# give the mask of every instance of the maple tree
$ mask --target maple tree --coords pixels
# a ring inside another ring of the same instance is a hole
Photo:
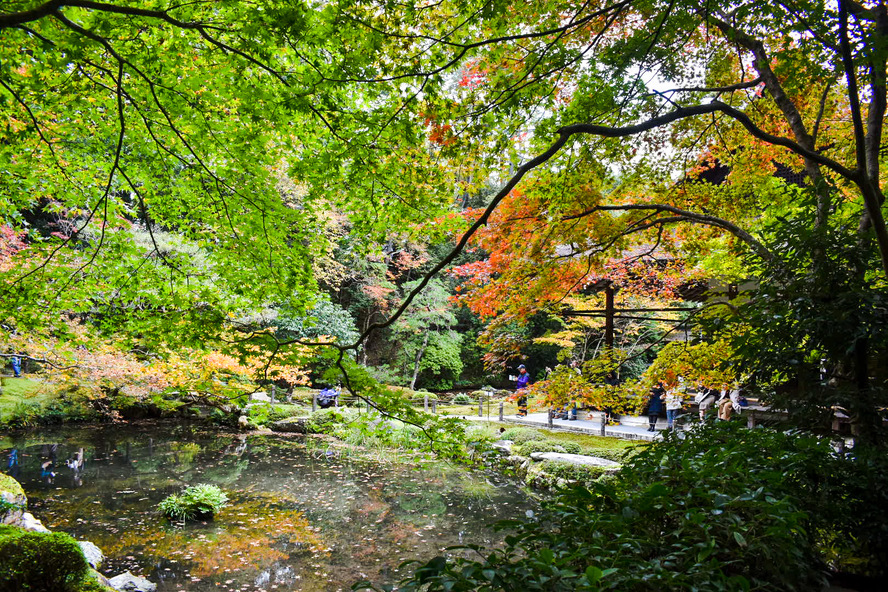
[[[309,260],[336,239],[323,212],[333,208],[347,216],[356,253],[378,253],[393,234],[404,238],[457,236],[453,250],[430,267],[405,300],[364,325],[353,344],[336,344],[339,357],[395,323],[436,274],[455,261],[475,235],[491,256],[471,269],[480,283],[466,298],[479,311],[518,320],[613,272],[635,289],[668,293],[687,279],[707,277],[726,264],[736,278],[787,264],[774,223],[790,219],[842,240],[812,241],[810,260],[789,262],[813,271],[837,264],[854,272],[849,279],[866,296],[884,288],[888,243],[882,209],[881,138],[885,107],[884,4],[876,1],[738,3],[728,8],[697,1],[634,0],[513,5],[507,2],[407,3],[340,1],[313,8],[284,2],[174,5],[158,0],[146,3],[49,0],[8,4],[0,11],[4,72],[3,189],[0,210],[15,232],[56,216],[4,274],[2,310],[25,330],[46,321],[48,309],[90,314],[118,330],[198,344],[219,337],[242,312],[268,303],[309,309],[318,289]],[[880,341],[850,340],[856,375],[867,376],[866,359],[885,350]],[[492,182],[500,186],[482,209],[460,217],[450,210]],[[806,173],[798,192],[775,177],[781,167]],[[167,250],[156,243],[155,230],[179,234],[179,247]],[[254,340],[278,351],[292,342],[257,333]],[[721,184],[698,182],[720,166],[731,167]],[[301,189],[287,192],[278,186],[284,175]],[[855,255],[843,249],[849,236],[859,244]],[[150,245],[131,240],[134,232],[148,233]]]

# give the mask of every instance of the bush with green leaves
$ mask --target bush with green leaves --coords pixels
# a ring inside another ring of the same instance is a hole
[[[181,493],[168,496],[158,506],[161,513],[172,520],[182,521],[210,519],[223,508],[227,505],[228,497],[219,487],[213,485],[201,484],[188,487]]]
[[[78,592],[90,588],[89,567],[77,542],[70,536],[64,533],[43,533],[27,531],[12,526],[0,526],[0,592]]]
[[[452,401],[454,404],[461,405],[465,405],[470,404],[473,402],[469,395],[465,393],[459,393],[455,395]]]
[[[562,479],[572,483],[577,483],[585,485],[589,485],[607,472],[605,467],[590,465],[581,465],[553,460],[546,460],[541,463],[541,470],[555,478]]]
[[[340,409],[334,408],[320,409],[311,414],[305,423],[306,429],[306,433],[313,434],[333,434],[342,423],[344,418],[343,413]]]
[[[551,440],[531,440],[521,444],[517,444],[512,448],[512,453],[521,456],[528,456],[534,452],[554,452],[574,454],[581,454],[581,446],[574,442],[562,442]]]
[[[697,425],[683,434],[666,433],[662,442],[640,447],[615,476],[564,492],[546,504],[534,518],[503,522],[497,527],[511,531],[503,548],[491,550],[472,546],[472,555],[435,558],[419,565],[398,588],[407,591],[527,590],[532,591],[605,590],[636,591],[795,591],[821,589],[824,582],[824,565],[818,553],[818,534],[836,525],[837,514],[849,510],[836,477],[836,465],[848,460],[834,454],[827,440],[769,429],[747,430],[736,421]]]

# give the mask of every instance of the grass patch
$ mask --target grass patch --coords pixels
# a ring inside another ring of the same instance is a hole
[[[41,381],[23,378],[2,378],[2,394],[0,394],[0,423],[7,423],[12,417],[37,415],[44,407],[57,400],[56,394]]]
[[[611,449],[621,451],[637,447],[642,442],[630,440],[623,440],[618,438],[590,435],[574,432],[547,430],[538,430],[545,435],[546,439],[562,442],[573,442],[587,448]]]
[[[9,396],[21,398],[28,397],[36,394],[44,384],[40,381],[24,378],[2,378],[0,381],[2,383],[3,399]]]

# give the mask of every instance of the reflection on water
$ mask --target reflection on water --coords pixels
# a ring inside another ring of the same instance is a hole
[[[99,428],[29,435],[16,442],[16,447],[2,450],[8,472],[21,481],[28,495],[32,512],[49,527],[98,544],[108,558],[101,571],[112,576],[128,569],[159,584],[158,591],[348,590],[353,582],[365,578],[377,582],[399,580],[398,564],[410,558],[429,558],[447,546],[470,543],[493,545],[501,538],[485,525],[497,520],[523,515],[534,506],[519,490],[497,478],[427,460],[394,463],[383,454],[357,453],[317,439],[286,439],[279,436],[246,436],[179,425],[150,428]],[[219,485],[232,501],[212,522],[172,525],[156,513],[156,505],[166,496],[198,482]]]

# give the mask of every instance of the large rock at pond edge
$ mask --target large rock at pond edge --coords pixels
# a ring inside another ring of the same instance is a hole
[[[109,583],[114,589],[123,592],[154,592],[157,586],[146,579],[133,575],[128,571],[123,574],[110,578]]]
[[[509,440],[500,440],[492,443],[491,447],[499,451],[504,455],[508,456],[510,453],[513,445],[513,441]]]
[[[30,531],[46,533],[50,532],[42,523],[40,520],[35,518],[31,513],[25,512],[17,522],[11,525]]]
[[[295,417],[273,422],[269,425],[273,431],[280,432],[290,432],[303,434],[307,433],[306,422],[309,419],[306,417]]]
[[[87,561],[91,567],[96,568],[101,564],[104,559],[104,556],[102,552],[94,543],[87,541],[77,541]]]
[[[620,467],[620,463],[598,457],[564,453],[550,452],[535,452],[530,455],[534,461],[553,460],[578,465],[586,465],[597,466],[615,470]]]

